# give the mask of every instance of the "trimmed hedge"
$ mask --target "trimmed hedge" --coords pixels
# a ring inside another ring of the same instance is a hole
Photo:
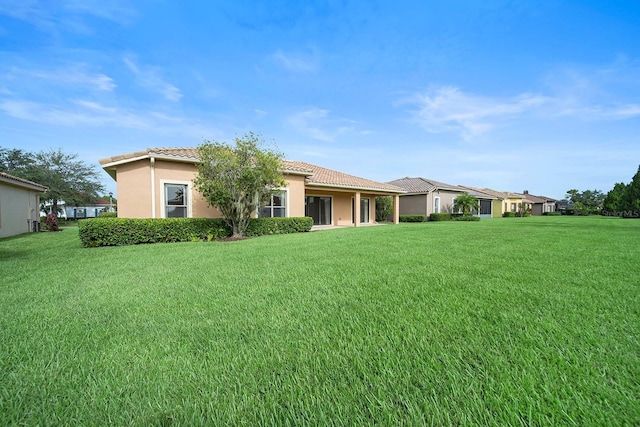
[[[516,212],[504,212],[502,216],[505,217],[516,217]]]
[[[253,218],[250,222],[245,234],[250,237],[262,236],[263,235],[286,234],[310,231],[313,225],[313,219],[310,217],[297,217],[287,218],[276,217],[272,218]]]
[[[169,218],[147,219],[117,218],[93,218],[79,221],[78,225],[81,242],[84,247],[115,246],[140,244],[197,241],[208,241],[225,238],[231,236],[231,231],[222,218]],[[300,218],[257,218],[251,219],[246,236],[258,236],[268,234],[282,234],[309,231],[314,223],[311,217]]]
[[[98,217],[103,218],[117,218],[117,213],[115,212],[102,212],[98,214]]]
[[[429,215],[430,221],[448,221],[452,219],[452,215],[449,213],[433,213]]]
[[[557,211],[553,211],[551,212],[543,212],[543,216],[561,216],[562,214],[561,212]]]
[[[469,215],[459,215],[461,216],[456,216],[452,218],[452,221],[470,221],[468,222],[476,221],[480,221],[481,218],[479,216]]]
[[[399,222],[423,222],[425,221],[426,217],[425,215],[399,215]]]

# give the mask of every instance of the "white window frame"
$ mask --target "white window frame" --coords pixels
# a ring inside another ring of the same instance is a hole
[[[434,201],[433,210],[434,213],[440,213],[441,209],[441,203],[440,197],[434,197]]]
[[[160,180],[161,192],[160,190],[161,216],[163,218],[167,218],[166,213],[166,185],[187,185],[187,195],[186,193],[187,201],[187,218],[192,218],[192,181],[172,180],[167,180],[163,179]]]
[[[285,213],[284,217],[287,218],[289,217],[289,192],[287,188],[279,188],[275,190],[274,189],[274,193],[282,193],[284,198],[284,205]],[[266,206],[259,206],[256,217],[260,217],[260,209],[267,207],[271,208],[271,216],[268,216],[273,218],[273,195],[272,193],[270,204]]]

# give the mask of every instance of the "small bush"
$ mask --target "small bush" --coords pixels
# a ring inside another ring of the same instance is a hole
[[[431,213],[429,217],[430,221],[448,221],[452,219],[452,214],[448,213]]]
[[[116,246],[151,243],[185,242],[194,241],[208,241],[225,238],[231,236],[231,231],[222,218],[168,218],[146,219],[116,218],[95,218],[80,220],[78,224],[81,242],[84,247]],[[266,234],[280,234],[309,231],[314,223],[311,217],[302,218],[256,218],[251,220],[247,232],[247,236],[258,236]]]
[[[58,219],[56,215],[52,212],[46,215],[45,222],[48,231],[59,231]]]
[[[400,215],[399,218],[399,222],[424,222],[427,216],[423,215]]]
[[[454,221],[470,221],[468,222],[476,221],[480,221],[481,218],[478,216],[471,215],[469,214],[465,214],[467,215],[456,216],[451,219]]]
[[[507,217],[516,217],[516,212],[504,212],[502,216],[506,218]]]
[[[115,212],[102,212],[98,214],[99,219],[100,218],[117,218],[117,213]]]
[[[551,212],[545,212],[544,211],[543,216],[561,216],[562,214],[562,213],[558,211],[555,211]]]

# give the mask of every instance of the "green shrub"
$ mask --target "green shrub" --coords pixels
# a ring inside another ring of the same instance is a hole
[[[504,212],[502,216],[505,217],[516,217],[516,212]]]
[[[558,211],[555,211],[551,212],[544,212],[543,215],[546,216],[558,216],[562,215],[562,213]]]
[[[116,218],[94,218],[81,220],[78,224],[81,242],[84,247],[115,246],[151,243],[183,242],[196,241],[209,241],[231,236],[231,231],[222,218],[168,218],[146,219]],[[279,234],[309,231],[313,223],[312,218],[259,218],[252,219],[247,230],[247,236],[258,236],[266,234]]]
[[[399,222],[423,222],[425,221],[426,217],[425,215],[399,215]]]
[[[102,212],[97,216],[100,218],[117,218],[117,213],[115,212]]]
[[[479,216],[469,215],[471,214],[466,214],[464,215],[452,217],[452,221],[467,221],[471,222],[472,221],[480,221],[481,218]]]
[[[430,221],[448,221],[452,219],[452,215],[449,213],[433,213],[429,216]]]
[[[313,219],[310,217],[304,217],[282,218],[277,217],[273,218],[252,218],[246,230],[246,235],[251,237],[265,235],[282,234],[286,234],[311,231],[310,230],[313,225]]]

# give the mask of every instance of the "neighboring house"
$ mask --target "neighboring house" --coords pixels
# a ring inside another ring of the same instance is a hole
[[[116,156],[100,160],[101,167],[117,182],[118,206],[118,216],[124,218],[205,217],[221,217],[218,209],[210,207],[201,194],[194,189],[193,182],[197,172],[198,153],[196,148],[154,148],[138,152]],[[357,177],[304,162],[283,160],[283,169],[286,186],[271,198],[270,204],[259,209],[258,216],[265,217],[312,217],[316,226],[334,226],[370,224],[375,222],[375,198],[381,196],[394,196],[394,223],[398,222],[399,195],[405,191],[395,186]]]
[[[25,179],[19,178],[0,171],[0,237],[6,237],[37,230],[40,217],[39,211],[40,195],[46,191],[47,187]]]
[[[83,206],[69,206],[63,201],[58,201],[58,207],[61,212],[58,212],[60,218],[66,218],[64,219],[74,220],[86,218],[93,218],[98,217],[101,212],[115,212],[114,204],[104,200],[99,200],[94,203]],[[48,212],[51,208],[52,205],[50,201],[44,204],[43,209]],[[46,212],[40,211],[42,216],[46,215]]]
[[[522,193],[529,203],[531,207],[531,211],[532,215],[542,215],[547,212],[554,212],[556,209],[556,204],[557,200],[544,196],[538,196],[532,195],[526,190]]]
[[[474,190],[429,179],[418,177],[413,178],[405,177],[387,183],[405,189],[407,193],[400,196],[400,214],[405,215],[425,215],[427,219],[433,213],[454,213],[453,207],[455,200],[459,195],[466,193],[478,198],[480,206],[480,212],[472,212],[476,215],[486,218],[491,218],[494,205],[493,201],[495,197],[491,195],[479,192]]]
[[[562,200],[556,201],[556,211],[560,212],[564,215],[565,214],[570,210],[574,210],[575,208],[574,203],[569,200],[563,199],[565,200]]]
[[[460,187],[486,194],[494,197],[492,215],[494,217],[501,217],[506,212],[518,212],[523,203],[527,204],[529,200],[525,200],[523,194],[508,192],[498,191],[487,188],[479,188],[467,186],[460,186]]]

